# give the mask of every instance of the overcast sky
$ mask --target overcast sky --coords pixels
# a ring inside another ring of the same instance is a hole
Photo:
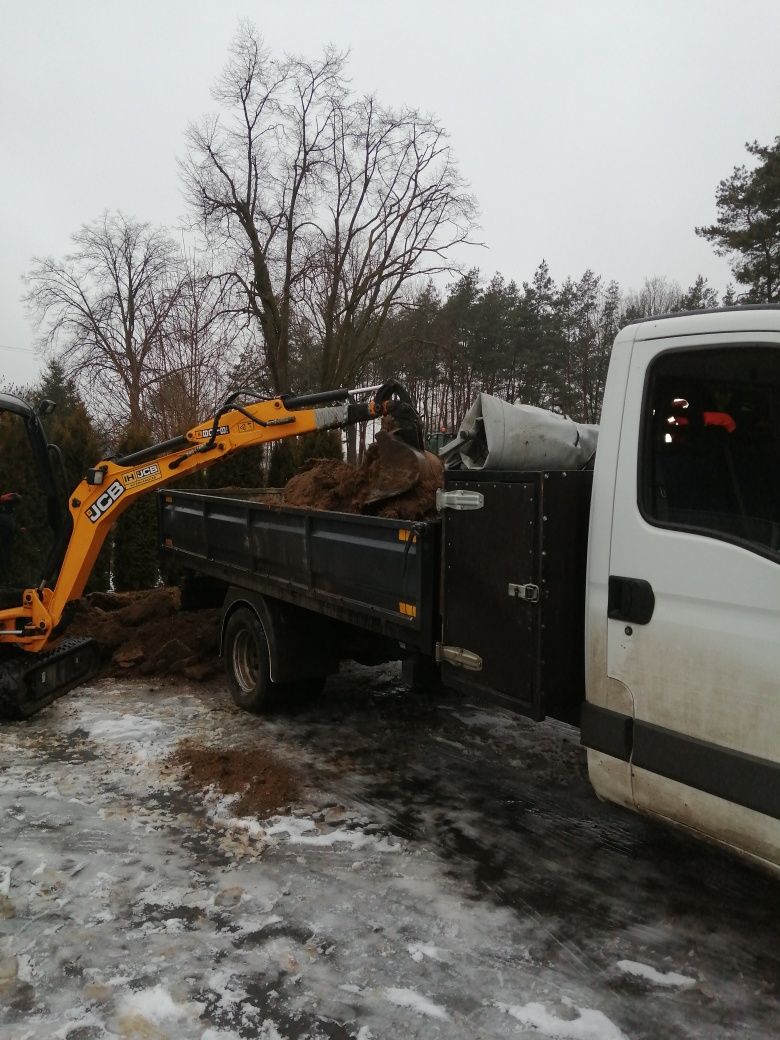
[[[245,2],[202,0],[139,0],[121,4],[100,0],[31,0],[3,4],[0,63],[0,375],[20,382],[36,374],[35,335],[20,301],[21,276],[36,253],[60,257],[69,250],[69,234],[110,207],[150,223],[177,225],[184,211],[176,165],[186,125],[213,107],[208,90],[226,60],[228,46],[241,17],[255,21],[270,49],[316,55],[328,41],[351,51],[350,71],[357,93],[375,93],[384,104],[409,104],[434,113],[448,129],[463,172],[479,201],[485,250],[472,249],[464,261],[522,282],[545,257],[557,281],[590,268],[630,289],[647,275],[664,274],[687,286],[702,272],[720,290],[730,280],[727,266],[692,229],[713,220],[715,185],[744,159],[746,139],[770,143],[780,132],[780,2],[776,0],[589,0],[581,2],[470,0],[312,0]]]

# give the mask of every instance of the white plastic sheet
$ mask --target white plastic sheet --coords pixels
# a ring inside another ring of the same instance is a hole
[[[598,426],[578,423],[568,417],[535,406],[509,403],[482,392],[464,417],[457,437],[442,448],[440,454],[449,468],[513,470],[564,470],[584,468],[595,454],[598,437]]]

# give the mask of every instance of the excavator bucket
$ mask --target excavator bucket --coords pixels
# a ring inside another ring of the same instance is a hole
[[[376,455],[369,468],[369,485],[364,500],[367,506],[405,494],[422,482],[432,485],[441,484],[443,469],[441,461],[432,453],[414,448],[398,436],[398,432],[384,429],[378,432],[375,442]]]

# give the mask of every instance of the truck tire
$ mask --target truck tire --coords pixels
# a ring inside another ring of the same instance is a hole
[[[252,713],[261,713],[270,709],[278,699],[280,688],[271,682],[268,643],[263,626],[253,610],[242,606],[230,615],[225,628],[223,654],[228,682],[232,698],[236,705]]]

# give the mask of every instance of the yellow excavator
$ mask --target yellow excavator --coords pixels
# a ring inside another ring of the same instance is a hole
[[[420,419],[404,387],[392,379],[383,386],[266,398],[246,390],[231,394],[212,416],[181,435],[123,457],[109,457],[95,464],[67,497],[60,449],[48,442],[42,421],[53,409],[53,403],[44,401],[36,407],[17,397],[0,393],[0,422],[7,413],[23,423],[37,472],[37,486],[45,497],[51,545],[41,576],[27,587],[0,584],[0,719],[27,719],[57,698],[96,673],[100,651],[93,639],[63,637],[66,604],[81,596],[111,526],[135,499],[175,479],[200,470],[241,449],[315,431],[340,428],[357,422],[388,416],[395,420],[377,438],[380,462],[370,500],[376,502],[408,491],[438,460],[424,452]],[[19,496],[6,488],[0,502],[12,509]]]

